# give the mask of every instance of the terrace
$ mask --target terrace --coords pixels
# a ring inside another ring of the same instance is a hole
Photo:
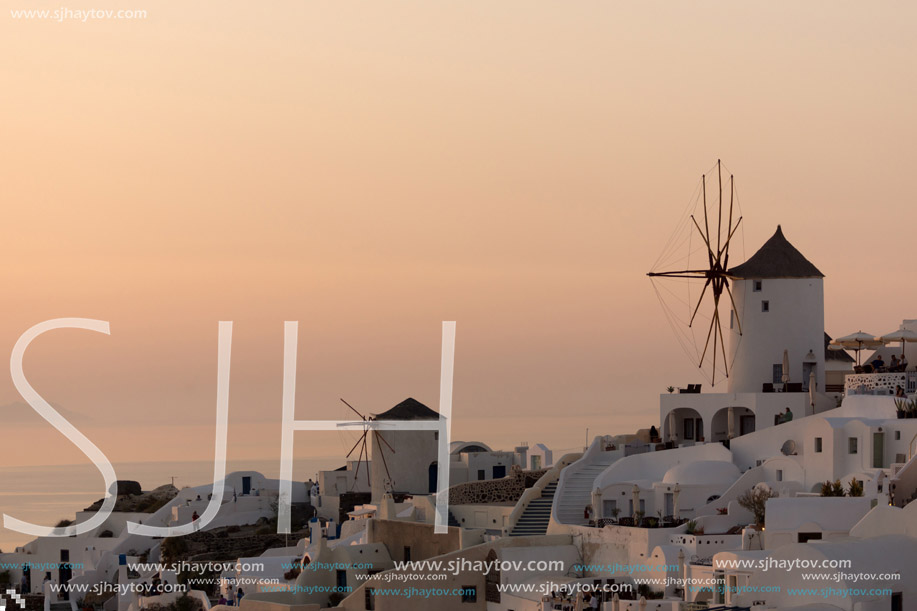
[[[906,394],[912,394],[917,393],[917,371],[901,372],[855,373],[845,375],[845,395],[895,395],[899,387],[903,389]]]

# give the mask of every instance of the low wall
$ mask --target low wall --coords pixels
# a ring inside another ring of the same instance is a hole
[[[509,476],[499,479],[468,482],[452,486],[449,490],[449,505],[480,504],[516,503],[526,489],[535,484],[547,470],[531,471],[524,471],[514,468]]]

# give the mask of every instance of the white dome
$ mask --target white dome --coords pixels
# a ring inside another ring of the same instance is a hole
[[[738,479],[741,474],[737,466],[730,461],[696,461],[677,465],[669,469],[664,475],[663,483],[687,485],[729,485]]]

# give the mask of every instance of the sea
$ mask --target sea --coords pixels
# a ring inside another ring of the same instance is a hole
[[[37,524],[53,526],[63,519],[73,519],[76,512],[81,511],[104,496],[104,485],[101,475],[92,464],[22,467],[0,467],[0,513]],[[118,479],[139,481],[144,492],[172,482],[178,488],[198,486],[213,483],[213,462],[204,461],[170,462],[146,462],[112,463]],[[328,456],[294,460],[294,476],[297,481],[315,480],[318,471],[338,468],[344,464],[344,459]],[[238,471],[257,471],[269,478],[277,478],[279,473],[279,459],[267,460],[227,461],[227,473]],[[0,551],[9,552],[35,538],[0,526]]]

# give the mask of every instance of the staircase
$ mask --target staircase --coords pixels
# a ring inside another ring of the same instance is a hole
[[[449,512],[448,510],[448,526],[453,527],[460,527],[461,525],[450,510]]]
[[[558,482],[554,481],[545,486],[540,497],[531,501],[522,514],[511,532],[509,536],[523,536],[542,535],[546,534],[548,525],[550,520],[551,510]]]
[[[584,517],[584,508],[592,503],[592,492],[595,479],[612,464],[619,459],[621,455],[613,452],[597,452],[591,457],[585,457],[572,465],[565,471],[560,495],[557,500],[557,520],[563,524],[585,525],[589,522]]]

